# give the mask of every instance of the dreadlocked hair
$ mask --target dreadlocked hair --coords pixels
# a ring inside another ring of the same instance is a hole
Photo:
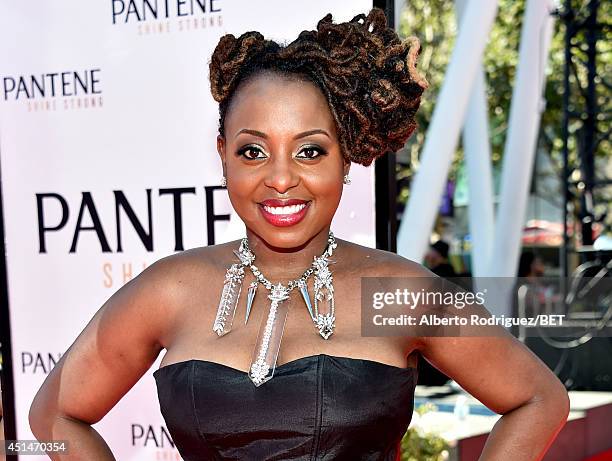
[[[265,70],[307,79],[316,84],[326,97],[335,122],[342,152],[346,160],[368,166],[378,157],[389,151],[394,152],[402,148],[417,126],[415,118],[422,94],[429,84],[415,69],[420,46],[419,40],[414,37],[401,41],[393,29],[389,28],[383,10],[374,7],[368,15],[360,14],[348,22],[334,24],[330,13],[318,22],[316,31],[304,31],[291,43],[285,46],[266,39],[257,31],[246,32],[237,38],[231,33],[222,37],[215,49],[210,62],[210,79],[212,96],[219,104],[219,134],[224,137],[224,121],[232,98],[239,84]]]

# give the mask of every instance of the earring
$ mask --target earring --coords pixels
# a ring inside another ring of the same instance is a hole
[[[348,174],[346,174],[345,176],[344,174],[343,183],[346,185],[350,185],[352,181]]]
[[[221,181],[221,185],[222,187],[226,187],[227,185],[227,181],[225,176],[223,176]]]

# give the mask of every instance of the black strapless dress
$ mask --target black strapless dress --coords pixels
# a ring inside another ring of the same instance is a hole
[[[218,363],[195,359],[164,366],[153,373],[156,381],[161,411],[177,449],[185,461],[233,460],[260,461],[285,460],[394,461],[398,458],[399,444],[411,420],[417,373],[416,368],[402,368],[369,360],[319,354],[305,357],[277,366],[273,378],[259,387],[255,387],[245,372]]]

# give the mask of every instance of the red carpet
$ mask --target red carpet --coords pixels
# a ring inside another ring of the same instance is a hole
[[[585,461],[612,461],[612,449],[607,451],[599,454],[584,460]]]

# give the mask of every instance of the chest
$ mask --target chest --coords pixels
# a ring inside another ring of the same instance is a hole
[[[200,358],[228,365],[241,370],[248,369],[260,329],[264,326],[270,310],[269,291],[260,285],[254,298],[247,323],[245,324],[249,278],[245,278],[239,297],[230,333],[220,337],[212,330],[223,286],[223,280],[206,282],[199,292],[194,294],[189,304],[183,307],[183,313],[172,328],[171,340],[166,347],[167,351],[162,364],[172,363],[192,358]],[[309,314],[306,304],[298,289],[292,290],[287,301],[288,307],[277,364],[282,364],[300,357],[317,354],[368,358],[400,367],[406,366],[406,357],[413,348],[407,338],[397,337],[364,337],[361,333],[361,300],[359,283],[334,283],[334,290],[336,326],[332,335],[326,340],[321,337]],[[312,300],[313,288],[310,284],[309,291]]]

